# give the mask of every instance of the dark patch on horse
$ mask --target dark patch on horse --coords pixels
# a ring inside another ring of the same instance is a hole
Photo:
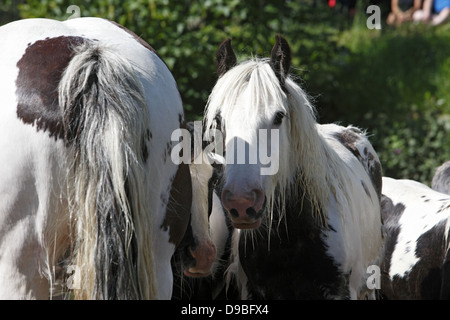
[[[142,148],[141,153],[142,151],[142,158],[144,161],[145,163],[147,160],[149,155],[148,150],[147,144],[145,139],[143,139],[142,144]]]
[[[380,201],[381,201],[382,189],[382,167],[380,162],[376,160],[373,154],[369,153],[368,156],[368,163],[369,175],[376,192]]]
[[[163,157],[164,163],[166,162],[168,157],[170,158],[172,150],[172,143],[174,142],[167,142],[164,155]],[[182,148],[179,155],[181,159],[182,155],[181,153],[183,150]]]
[[[368,188],[362,179],[361,181],[360,181],[363,188],[366,194],[370,199],[371,197],[370,192]]]
[[[165,229],[169,228],[169,241],[177,247],[181,242],[187,228],[191,214],[192,194],[192,188],[190,172],[187,164],[181,163],[178,167],[177,172],[173,181],[168,203],[166,217],[161,227]]]
[[[149,154],[148,147],[148,143],[150,143],[151,137],[152,136],[150,131],[151,130],[147,129],[145,134],[142,138],[142,157],[145,163],[147,161]]]
[[[362,133],[359,129],[355,128],[348,128],[339,133],[335,133],[334,137],[356,157],[366,170],[372,182],[372,184],[378,196],[379,200],[381,200],[382,184],[382,170],[381,163],[377,161],[372,153],[368,152],[367,148],[363,149],[364,156],[362,156],[359,150],[356,146],[357,141],[360,140],[360,136]]]
[[[406,207],[401,203],[394,205],[391,199],[383,195],[381,199],[381,213],[384,223],[384,227],[386,231],[385,246],[385,252],[384,259],[381,266],[381,284],[382,292],[385,297],[394,297],[394,290],[389,275],[392,256],[394,250],[397,243],[398,236],[401,230],[399,223],[399,221]]]
[[[87,39],[80,37],[73,37],[61,36],[54,38],[47,38],[43,40],[39,40],[34,43],[29,45],[24,54],[17,64],[19,71],[16,81],[16,94],[18,102],[17,109],[17,116],[26,124],[35,125],[37,130],[43,130],[56,139],[60,138],[64,138],[64,129],[62,115],[59,105],[58,92],[58,86],[64,71],[75,53],[73,48],[84,43]]]
[[[222,146],[225,146],[226,137],[226,133],[225,128],[222,117],[221,117],[220,113],[217,113],[214,118],[213,123],[210,128],[203,127],[203,131],[210,130],[215,126],[215,129],[221,131],[222,136],[222,140],[221,142]],[[214,141],[215,141],[215,136],[209,141],[203,141],[202,148],[204,148],[210,143]],[[226,152],[226,150],[222,150],[218,151],[215,151],[219,153],[224,153],[221,155],[225,156]],[[217,162],[213,162],[213,167],[216,163]]]
[[[381,214],[386,227],[395,226],[399,224],[399,221],[404,212],[406,208],[404,204],[402,203],[397,203],[395,206],[390,198],[384,195],[382,195],[381,206]]]
[[[194,122],[190,121],[186,123],[186,129],[189,131],[190,135],[190,142],[191,158],[191,162],[199,155],[201,151],[199,147],[196,148],[194,147],[199,146],[199,141],[195,141],[198,140],[200,138],[201,140],[201,135],[199,138],[198,133],[196,136],[195,131],[195,127]]]
[[[356,146],[356,143],[360,138],[358,134],[351,130],[346,129],[344,131],[337,133],[334,134],[334,137],[344,146],[360,161],[362,160],[362,157],[359,151]]]
[[[441,206],[437,212],[438,213],[440,213],[444,211],[445,210],[450,208],[450,204],[445,204]]]
[[[409,280],[415,282],[413,278],[417,278],[416,283],[420,285],[420,299],[441,299],[442,271],[443,264],[446,260],[446,248],[445,233],[447,220],[445,219],[438,223],[432,228],[420,236],[417,241],[416,251],[415,253],[419,260],[411,272]]]
[[[239,259],[248,279],[247,288],[252,299],[326,299],[337,297],[349,299],[348,282],[348,276],[340,271],[339,267],[327,253],[327,246],[323,238],[323,228],[317,225],[312,213],[312,205],[305,199],[301,205],[301,200],[291,196],[286,206],[286,216],[282,219],[287,219],[286,228],[277,228],[279,223],[278,212],[274,212],[270,237],[270,249],[267,240],[269,236],[267,228],[260,228],[251,240],[249,234],[241,235],[239,246]],[[288,223],[291,219],[297,223]]]

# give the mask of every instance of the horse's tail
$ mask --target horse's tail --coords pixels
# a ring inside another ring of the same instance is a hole
[[[136,77],[131,64],[112,50],[92,41],[87,41],[75,49],[75,53],[62,76],[59,88],[59,103],[62,110],[66,144],[73,153],[69,158],[70,168],[69,181],[70,203],[71,217],[74,228],[74,241],[72,260],[76,273],[73,278],[81,281],[73,285],[75,298],[86,299],[126,299],[151,298],[155,296],[151,239],[151,224],[148,202],[148,180],[146,176],[145,163],[148,156],[149,115],[140,81]]]

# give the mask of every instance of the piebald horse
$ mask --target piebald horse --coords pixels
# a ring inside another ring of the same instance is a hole
[[[171,159],[171,131],[185,126],[183,106],[176,83],[167,67],[153,48],[129,30],[115,23],[97,18],[82,18],[61,22],[43,19],[32,19],[13,22],[0,28],[1,97],[0,124],[0,299],[45,299],[54,297],[56,284],[62,277],[64,289],[71,289],[69,297],[84,299],[171,299],[173,278],[171,266],[172,255],[190,226],[192,194],[190,171],[186,164],[175,165]],[[195,258],[189,268],[193,274],[197,272],[196,261],[202,272],[208,269],[208,262],[198,260],[210,257],[197,251],[209,246],[198,241],[187,242],[196,244],[188,250]]]
[[[229,269],[238,281],[242,298],[263,299],[343,299],[374,298],[374,287],[367,285],[368,267],[382,262],[383,236],[380,208],[382,169],[377,155],[363,132],[355,127],[343,127],[333,124],[321,125],[316,122],[314,108],[305,93],[290,77],[291,51],[286,39],[278,35],[269,59],[254,58],[238,64],[229,39],[222,43],[217,52],[218,72],[219,78],[210,95],[205,112],[205,140],[218,143],[217,151],[223,149],[224,165],[223,177],[216,190],[222,205],[236,230],[233,239],[233,261]]]
[[[450,300],[450,196],[436,191],[421,183],[411,180],[400,180],[384,177],[383,182],[382,212],[386,230],[386,253],[381,269],[381,289],[382,297],[390,299],[437,299]]]

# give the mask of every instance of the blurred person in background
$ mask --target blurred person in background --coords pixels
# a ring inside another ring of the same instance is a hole
[[[416,21],[420,22],[429,23],[434,26],[439,25],[443,23],[449,19],[450,15],[450,0],[424,0],[423,9],[415,12],[413,18]]]
[[[413,15],[421,8],[421,4],[422,0],[391,0],[391,11],[388,16],[387,21],[387,25],[400,25],[405,22],[412,21],[413,19]]]

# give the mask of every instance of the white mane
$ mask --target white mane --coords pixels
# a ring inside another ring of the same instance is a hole
[[[264,119],[264,115],[269,115],[268,111],[279,110],[285,111],[288,130],[288,144],[280,147],[280,161],[278,173],[272,176],[272,185],[270,190],[265,190],[268,202],[269,216],[272,217],[275,203],[275,191],[278,189],[282,199],[279,199],[279,212],[283,215],[285,196],[308,197],[312,205],[315,216],[320,223],[327,224],[327,216],[325,206],[332,194],[336,197],[336,188],[342,188],[346,197],[348,193],[344,188],[346,179],[342,176],[342,161],[336,152],[328,144],[323,136],[319,134],[315,114],[315,109],[309,100],[306,93],[288,76],[285,80],[286,93],[282,88],[267,59],[252,59],[239,64],[224,74],[217,82],[208,100],[204,119],[206,128],[216,129],[215,117],[219,114],[224,124],[237,107],[251,119],[256,122],[248,125],[258,125],[258,119]],[[242,106],[236,103],[239,97],[244,93],[249,95],[250,105]],[[210,132],[206,129],[205,138],[211,140]],[[304,194],[297,194],[299,190],[303,190]]]

